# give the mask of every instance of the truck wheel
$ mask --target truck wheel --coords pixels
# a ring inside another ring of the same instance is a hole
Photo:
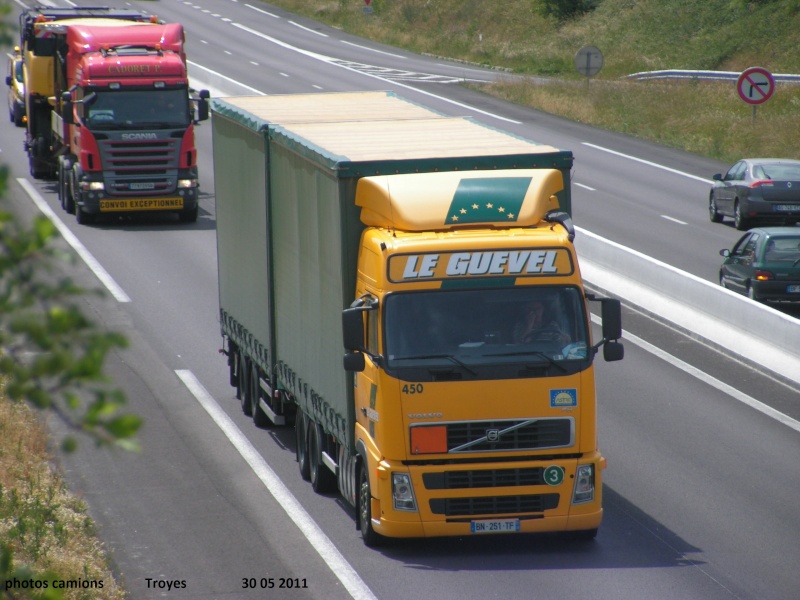
[[[376,532],[372,526],[371,497],[372,499],[367,466],[362,464],[359,469],[358,510],[359,528],[364,544],[369,547],[375,547],[381,545],[386,539]]]
[[[307,422],[304,413],[298,410],[295,423],[296,445],[296,457],[301,477],[306,481],[310,481],[310,469],[308,460],[307,427]]]
[[[259,371],[257,366],[253,363],[252,368],[251,386],[252,392],[251,396],[252,398],[251,412],[255,426],[259,428],[266,428],[271,422],[261,407],[260,402],[262,395],[259,377]]]
[[[323,448],[322,441],[324,435],[319,425],[310,421],[308,430],[309,438],[309,444],[308,448],[310,476],[311,485],[315,492],[321,494],[335,491],[337,483],[335,476],[322,461],[322,452]]]
[[[85,211],[80,205],[76,204],[75,207],[75,212],[76,220],[78,224],[85,225],[93,223],[95,219],[95,215],[92,214]]]
[[[244,358],[240,364],[241,368],[240,374],[241,386],[241,394],[240,398],[242,411],[245,416],[252,417],[252,378],[250,375],[250,361],[248,358]]]

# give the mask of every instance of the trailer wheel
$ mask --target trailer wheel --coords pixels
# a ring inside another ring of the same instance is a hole
[[[367,466],[363,464],[359,468],[358,510],[359,527],[362,539],[365,545],[369,547],[375,547],[380,545],[386,540],[372,528],[371,491]]]
[[[237,349],[233,357],[234,364],[231,367],[231,384],[235,386],[236,390],[236,399],[241,400],[243,394],[244,380],[243,382],[242,369],[243,359],[239,350]]]
[[[322,441],[324,435],[319,425],[312,422],[310,422],[308,430],[309,436],[309,444],[308,449],[309,459],[310,479],[313,490],[320,494],[331,492],[336,490],[337,481],[334,475],[322,461],[322,456],[323,446]]]
[[[310,481],[310,470],[308,458],[308,452],[307,435],[308,431],[306,418],[302,411],[298,411],[295,422],[296,448],[296,457],[301,477],[306,481]]]
[[[240,398],[242,411],[245,416],[252,417],[252,405],[251,401],[252,391],[252,378],[250,375],[250,360],[247,358],[243,358],[240,363],[240,368],[241,394]]]
[[[262,394],[259,376],[259,370],[257,365],[253,364],[252,367],[251,388],[252,392],[251,397],[252,397],[251,412],[255,426],[259,428],[266,428],[271,422],[261,407],[260,402]]]

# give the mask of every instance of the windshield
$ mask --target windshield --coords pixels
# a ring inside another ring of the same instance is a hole
[[[187,90],[183,89],[158,90],[151,89],[138,91],[125,90],[113,91],[109,90],[97,91],[95,99],[86,105],[84,119],[87,126],[92,130],[113,129],[166,129],[187,127],[190,122],[190,108]]]
[[[513,365],[513,376],[522,376],[519,365],[547,374],[560,374],[580,368],[582,363],[591,357],[588,349],[590,344],[582,292],[574,286],[520,286],[512,288],[496,288],[391,294],[385,298],[385,357],[387,370],[446,368],[461,372],[463,376],[486,378],[508,377],[509,371],[490,373],[503,366]]]

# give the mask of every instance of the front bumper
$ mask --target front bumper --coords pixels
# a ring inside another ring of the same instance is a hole
[[[384,462],[379,470],[378,484],[380,500],[373,500],[373,526],[376,532],[387,537],[431,537],[485,535],[473,533],[473,522],[518,521],[518,533],[529,533],[585,531],[597,529],[602,521],[602,471],[606,461],[597,453],[589,457],[519,462],[504,462],[485,464],[412,466],[401,469],[411,473],[417,504],[417,511],[395,510],[392,503],[391,468]],[[594,464],[594,495],[592,500],[576,504],[572,503],[577,466]],[[563,480],[556,485],[548,485],[543,481],[536,481],[535,472],[554,466],[563,469]],[[441,481],[456,480],[469,487],[450,487]],[[483,482],[475,485],[462,483],[471,480]],[[485,485],[493,479],[503,485]],[[516,479],[522,485],[515,485],[506,478]]]

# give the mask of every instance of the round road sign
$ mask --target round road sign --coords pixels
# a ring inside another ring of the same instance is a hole
[[[603,65],[603,56],[601,51],[597,48],[593,46],[585,46],[578,51],[575,56],[575,65],[579,73],[585,76],[590,77],[596,75],[601,69]]]
[[[737,90],[740,97],[744,102],[753,105],[761,104],[767,101],[772,95],[775,89],[775,81],[771,73],[765,69],[758,67],[751,67],[742,72],[737,81]]]

